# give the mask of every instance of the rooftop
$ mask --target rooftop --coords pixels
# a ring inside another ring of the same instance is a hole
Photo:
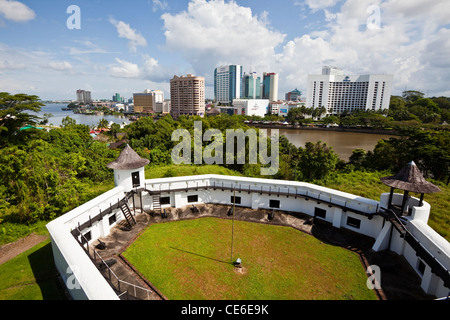
[[[419,193],[433,193],[441,191],[439,187],[425,180],[425,179],[416,164],[412,161],[404,167],[395,175],[381,178],[381,181],[388,186],[399,189]]]
[[[141,168],[146,166],[150,161],[147,159],[141,158],[128,144],[122,151],[117,159],[106,166],[111,169],[122,170],[131,170]]]

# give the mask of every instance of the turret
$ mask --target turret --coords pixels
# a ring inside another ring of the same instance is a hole
[[[128,145],[123,149],[118,158],[114,161],[108,164],[107,163],[107,167],[114,170],[114,176],[115,186],[122,186],[125,192],[129,192],[133,189],[144,187],[145,175],[145,166],[151,162],[147,159],[142,158]]]

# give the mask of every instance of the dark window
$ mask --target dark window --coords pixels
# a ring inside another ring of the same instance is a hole
[[[91,231],[88,232],[84,234],[83,235],[81,238],[81,240],[82,244],[86,244],[88,242],[92,239],[91,235]]]
[[[192,196],[188,196],[188,203],[197,202],[198,202],[198,195],[190,195]]]
[[[114,214],[110,216],[109,219],[109,225],[111,225],[115,223],[116,221],[116,214]]]
[[[325,219],[326,217],[326,210],[319,208],[315,207],[314,217],[315,215],[315,217],[319,217]]]
[[[140,185],[140,177],[139,172],[136,172],[132,173],[132,179],[133,187],[139,187]]]
[[[231,203],[241,204],[241,197],[237,197],[231,196]]]
[[[270,200],[269,203],[269,207],[274,208],[280,208],[280,200]]]
[[[170,196],[168,197],[161,197],[160,200],[160,205],[170,205]]]
[[[347,225],[354,227],[359,229],[360,227],[360,225],[361,221],[357,219],[350,217],[348,217],[347,220]]]
[[[425,265],[423,261],[419,259],[418,261],[418,265],[417,268],[420,274],[423,275],[425,270]]]

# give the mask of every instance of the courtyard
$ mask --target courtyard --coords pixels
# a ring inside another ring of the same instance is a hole
[[[150,212],[136,215],[136,225],[131,229],[124,225],[117,225],[110,235],[100,240],[107,246],[96,250],[104,261],[113,261],[111,268],[122,280],[150,290],[146,292],[132,292],[133,287],[126,291],[141,299],[154,300],[164,299],[177,300],[189,299],[198,300],[244,299],[309,300],[432,299],[420,290],[420,280],[402,257],[390,252],[371,252],[374,239],[343,229],[337,229],[320,219],[296,213],[236,207],[234,221],[229,213],[230,206],[201,204],[194,211],[191,206],[180,208],[166,208],[166,219],[159,213]],[[369,290],[366,285],[366,267],[374,263],[381,268],[381,290]],[[241,268],[234,268],[233,261],[240,257],[243,262]],[[233,253],[231,257],[231,245],[233,241]],[[124,291],[123,284],[119,291]],[[95,241],[92,246],[100,243]]]

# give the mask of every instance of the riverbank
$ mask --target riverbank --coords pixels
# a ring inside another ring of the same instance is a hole
[[[343,127],[330,127],[314,125],[315,126],[301,126],[287,125],[265,124],[258,124],[248,123],[247,125],[254,127],[265,129],[279,129],[302,130],[324,131],[345,132],[359,133],[374,134],[379,134],[396,136],[400,134],[392,129],[377,129],[373,128]]]

